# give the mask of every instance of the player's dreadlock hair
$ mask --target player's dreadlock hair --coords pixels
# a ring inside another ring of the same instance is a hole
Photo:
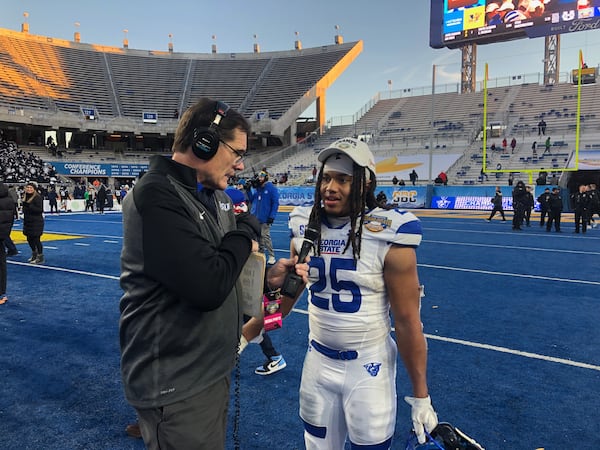
[[[370,173],[370,184],[366,174],[367,169],[359,166],[353,162],[353,175],[350,196],[350,213],[349,213],[351,224],[349,235],[343,253],[347,250],[351,243],[354,261],[360,258],[361,242],[365,211],[379,206],[375,198],[376,178],[373,172]],[[323,177],[323,171],[326,161],[323,161],[317,179],[314,197],[314,204],[309,219],[309,223],[316,223],[321,224],[323,215],[322,200],[320,189]],[[315,244],[317,254],[320,255],[320,251],[321,237],[319,236]],[[357,227],[357,219],[359,219],[359,223]]]

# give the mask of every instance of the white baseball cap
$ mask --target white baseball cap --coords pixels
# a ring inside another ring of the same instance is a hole
[[[359,166],[362,167],[367,168],[375,174],[376,174],[374,156],[366,143],[360,140],[353,138],[343,138],[334,142],[318,154],[318,162],[324,163],[331,155],[338,154],[342,154],[347,156]]]

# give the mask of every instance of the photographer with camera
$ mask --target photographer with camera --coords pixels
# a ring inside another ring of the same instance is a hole
[[[248,190],[248,199],[251,204],[251,212],[259,221],[261,225],[260,251],[268,253],[267,264],[272,265],[276,263],[270,232],[270,228],[273,223],[278,211],[279,203],[279,193],[277,188],[268,180],[269,176],[265,170],[263,170],[251,180],[252,189]]]

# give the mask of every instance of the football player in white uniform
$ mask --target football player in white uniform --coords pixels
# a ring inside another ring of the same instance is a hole
[[[305,230],[309,223],[321,231],[309,260],[309,346],[304,363],[300,391],[300,415],[305,425],[305,443],[307,449],[332,450],[343,449],[347,437],[354,448],[390,449],[396,421],[396,359],[399,351],[413,387],[412,395],[404,398],[412,407],[413,426],[420,443],[425,442],[424,429],[431,432],[437,423],[437,416],[431,404],[426,378],[427,348],[420,318],[420,288],[417,270],[415,249],[421,241],[420,221],[409,211],[379,208],[373,195],[376,187],[374,158],[366,143],[352,138],[344,138],[333,143],[319,154],[318,159],[322,164],[317,181],[314,207],[296,207],[290,215],[289,223],[292,235],[291,251],[292,258],[300,253]],[[391,337],[390,310],[393,316],[396,340]]]

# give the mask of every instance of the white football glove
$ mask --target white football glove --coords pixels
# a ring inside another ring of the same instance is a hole
[[[414,431],[419,443],[422,444],[426,442],[425,430],[430,433],[431,433],[438,423],[437,415],[432,406],[430,395],[424,398],[420,398],[405,396],[404,399],[412,408],[411,412],[411,416]]]

